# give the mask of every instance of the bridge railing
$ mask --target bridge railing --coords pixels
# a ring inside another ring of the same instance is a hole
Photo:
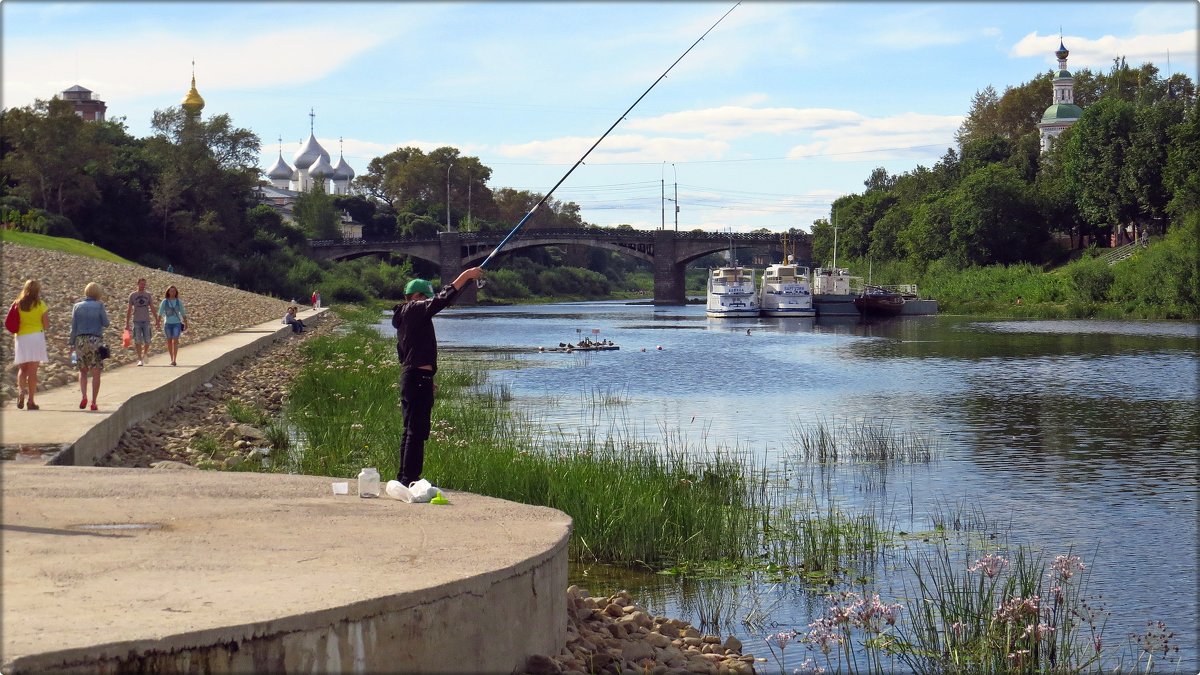
[[[585,227],[575,228],[532,229],[521,233],[525,237],[550,238],[583,240],[601,238],[631,241],[653,241],[657,235],[657,230],[634,230],[630,229]],[[732,233],[687,231],[674,233],[678,239],[697,240],[731,241],[741,243],[778,243],[780,233]],[[386,245],[437,242],[438,238],[422,237],[396,237],[387,239],[373,239],[355,238],[310,240],[308,246],[318,248],[323,247],[342,246]],[[498,243],[507,232],[458,232],[459,240],[464,243]]]

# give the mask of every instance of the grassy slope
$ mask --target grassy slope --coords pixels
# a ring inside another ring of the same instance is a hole
[[[135,263],[99,247],[74,239],[7,230],[0,230],[0,241],[14,243],[30,247],[57,251],[106,261],[133,265]]]

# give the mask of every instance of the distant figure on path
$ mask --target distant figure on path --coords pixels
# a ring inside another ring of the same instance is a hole
[[[132,321],[132,337],[137,355],[137,366],[144,366],[144,359],[148,356],[152,337],[150,321],[150,315],[153,311],[156,325],[158,321],[158,314],[153,304],[153,296],[145,290],[146,286],[146,278],[138,278],[137,283],[137,290],[129,296],[125,325],[125,329],[130,330]]]
[[[172,284],[166,291],[164,299],[160,302],[156,327],[161,323],[166,340],[167,350],[171,360],[170,365],[176,366],[179,339],[181,334],[187,327],[187,314],[184,306],[180,299],[178,289]]]
[[[110,325],[105,308],[101,301],[101,288],[96,282],[89,282],[84,289],[85,299],[75,304],[72,309],[71,326],[69,345],[75,351],[79,373],[79,381],[82,397],[79,408],[84,409],[88,404],[87,387],[89,371],[92,378],[91,411],[97,410],[97,400],[101,382],[102,359],[99,351],[103,344],[102,336],[104,329]]]
[[[38,410],[39,406],[35,402],[37,387],[38,370],[41,363],[49,361],[45,336],[49,326],[48,307],[40,298],[40,280],[30,279],[25,282],[16,302],[20,322],[18,331],[14,335],[14,362],[17,366],[18,399],[17,409],[25,408],[28,396],[28,410]]]
[[[320,308],[321,304],[321,297],[318,291],[314,290],[311,297],[311,301],[312,309],[316,309]]]
[[[284,323],[290,325],[294,334],[302,333],[305,327],[304,323],[297,316],[298,309],[295,305],[288,308],[284,318]]]
[[[172,264],[168,264],[168,266],[166,270],[168,273],[174,273],[173,265]]]
[[[406,303],[394,307],[392,325],[397,331],[397,351],[402,370],[400,386],[404,430],[400,445],[400,463],[397,480],[406,487],[420,479],[423,468],[424,444],[431,431],[431,415],[436,388],[434,381],[437,365],[437,341],[432,319],[441,310],[453,303],[460,291],[471,281],[482,277],[483,270],[477,266],[465,270],[450,284],[435,294],[431,282],[421,279],[412,279],[405,287]]]

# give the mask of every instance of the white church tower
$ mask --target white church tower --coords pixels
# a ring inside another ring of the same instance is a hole
[[[1067,59],[1069,54],[1060,37],[1060,45],[1055,54],[1058,60],[1058,72],[1052,81],[1053,91],[1052,105],[1047,108],[1038,124],[1041,140],[1041,152],[1047,152],[1061,133],[1075,123],[1082,116],[1083,110],[1074,103],[1074,79],[1067,69]]]

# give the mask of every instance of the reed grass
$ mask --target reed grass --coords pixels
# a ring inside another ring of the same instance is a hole
[[[510,409],[511,392],[505,387],[488,383],[485,363],[455,356],[440,367],[431,435],[426,446],[425,476],[443,489],[465,491],[562,510],[573,518],[570,558],[658,570],[668,569],[685,578],[695,577],[706,562],[721,561],[726,571],[770,568],[780,575],[809,575],[823,583],[858,566],[884,546],[891,528],[875,514],[857,516],[814,507],[758,464],[750,452],[688,443],[680,434],[664,433],[661,440],[651,441],[619,425],[606,433],[563,434]],[[294,382],[285,416],[298,436],[271,469],[352,478],[362,466],[375,466],[385,478],[396,474],[402,423],[398,398],[399,371],[392,344],[370,327],[351,322],[343,335],[317,337],[304,344],[310,366]],[[588,395],[594,407],[621,406],[623,399],[612,390],[596,389]],[[730,616],[715,603],[706,613],[710,618]]]
[[[941,453],[937,440],[911,430],[898,429],[895,422],[890,420],[847,420],[839,422],[835,419],[820,419],[813,423],[793,423],[792,438],[799,455],[803,460],[825,464],[850,461],[904,463],[928,463]]]

